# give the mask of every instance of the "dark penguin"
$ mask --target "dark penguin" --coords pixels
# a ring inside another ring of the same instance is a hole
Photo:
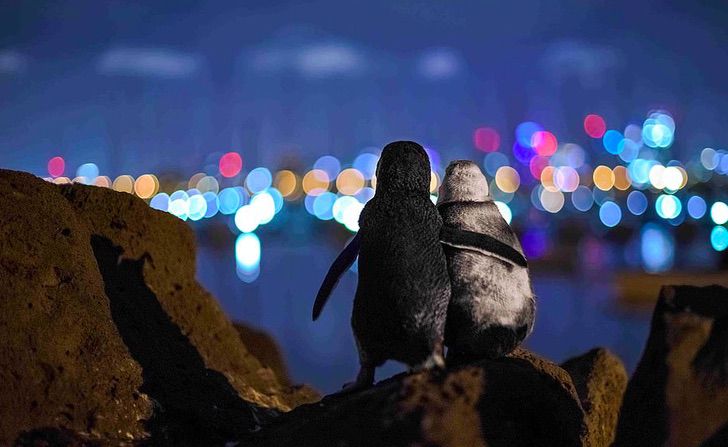
[[[356,389],[370,386],[373,382],[375,368],[391,358],[415,368],[426,368],[443,365],[443,345],[446,314],[450,296],[450,284],[444,251],[439,241],[442,220],[429,195],[430,165],[424,148],[413,142],[393,142],[384,148],[377,166],[376,194],[365,206],[359,218],[360,231],[334,262],[321,287],[314,306],[313,319],[317,318],[337,280],[358,255],[359,280],[355,297],[351,322],[359,353],[360,370],[355,382],[348,389]]]
[[[452,294],[447,317],[445,342],[448,347],[448,363],[456,363],[483,358],[495,358],[505,355],[517,347],[532,330],[535,314],[535,301],[530,282],[527,264],[517,237],[500,213],[497,206],[488,195],[487,181],[477,165],[470,161],[460,160],[452,162],[447,168],[444,180],[441,186],[437,206],[443,220],[442,240],[445,248],[452,288]]]

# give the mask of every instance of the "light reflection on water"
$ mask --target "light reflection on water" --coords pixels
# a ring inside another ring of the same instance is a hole
[[[220,302],[223,308],[233,320],[243,321],[264,329],[273,335],[283,351],[294,381],[311,384],[326,393],[338,390],[342,384],[353,379],[358,367],[357,354],[350,326],[350,318],[357,274],[350,272],[345,274],[318,321],[311,322],[311,307],[318,288],[331,262],[337,254],[334,245],[323,236],[317,238],[320,242],[301,242],[297,245],[280,237],[261,235],[261,242],[266,248],[261,262],[259,278],[252,284],[243,284],[235,275],[235,261],[232,250],[215,250],[204,240],[200,240],[198,252],[198,279]],[[588,278],[556,274],[535,274],[532,280],[537,298],[538,311],[535,328],[527,343],[527,347],[544,356],[559,362],[597,346],[604,346],[620,356],[629,371],[634,369],[644,346],[649,328],[649,313],[630,313],[619,311],[613,303],[614,289],[608,277]],[[401,365],[391,362],[378,370],[378,379],[385,378],[404,369]]]

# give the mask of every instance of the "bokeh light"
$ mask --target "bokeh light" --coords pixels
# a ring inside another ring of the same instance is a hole
[[[272,173],[266,168],[262,167],[258,167],[249,172],[245,180],[245,187],[253,194],[258,193],[272,186]]]
[[[605,134],[606,128],[606,124],[604,119],[600,115],[594,114],[590,114],[585,117],[583,124],[584,129],[587,135],[593,138],[601,138]]]
[[[219,168],[220,174],[224,177],[229,178],[237,176],[241,172],[243,164],[242,159],[239,153],[233,152],[228,152],[221,156],[219,163]]]
[[[599,189],[603,191],[607,191],[611,189],[614,185],[615,179],[613,171],[609,167],[601,165],[594,169],[593,176],[594,185]]]
[[[330,192],[326,192],[322,194],[314,197],[312,208],[313,214],[318,218],[322,220],[329,220],[333,219],[333,206],[337,198],[336,194]]]
[[[501,141],[499,133],[496,130],[489,127],[480,127],[475,130],[473,136],[473,142],[475,147],[479,150],[485,152],[493,152],[498,150]]]
[[[282,170],[277,173],[274,182],[276,187],[284,198],[288,198],[294,196],[296,191],[298,182],[297,177],[295,173],[289,170]]]
[[[159,188],[159,182],[156,176],[152,174],[144,174],[137,178],[134,184],[134,191],[136,195],[143,199],[147,199],[155,195]]]
[[[517,143],[524,147],[531,147],[533,135],[537,132],[544,130],[542,126],[537,123],[529,121],[527,121],[519,124],[516,128],[515,132]]]
[[[592,207],[593,203],[593,198],[592,191],[588,187],[584,186],[579,186],[576,190],[572,192],[571,197],[572,203],[577,210],[582,212],[586,212]]]
[[[717,251],[725,251],[728,247],[728,229],[722,226],[715,226],[711,231],[710,239],[712,247]]]
[[[98,176],[97,176],[93,183],[93,185],[100,187],[109,188],[111,187],[112,183],[111,179],[108,176],[102,175]]]
[[[341,171],[341,164],[339,160],[335,157],[330,155],[325,155],[316,160],[312,168],[326,172],[329,178],[336,178]]]
[[[516,170],[509,166],[503,166],[497,170],[495,177],[496,184],[501,191],[508,193],[513,193],[519,188],[520,184],[520,176]]]
[[[715,169],[718,165],[720,161],[720,157],[718,153],[714,149],[710,148],[704,148],[701,152],[700,157],[700,161],[704,168],[711,171]]]
[[[242,233],[236,240],[235,247],[236,269],[239,278],[245,282],[251,282],[258,278],[260,269],[261,253],[261,244],[257,235],[253,233]]]
[[[352,164],[353,168],[361,172],[366,180],[370,180],[376,173],[376,168],[379,158],[376,154],[370,153],[365,152],[357,156]]]
[[[658,215],[664,219],[674,219],[681,213],[682,209],[682,204],[680,200],[674,195],[670,195],[662,194],[656,199],[655,206],[656,211]]]
[[[214,177],[210,176],[202,176],[196,184],[190,187],[195,187],[202,193],[211,192],[217,194],[219,191],[219,184],[218,180]]]
[[[687,203],[687,207],[688,213],[693,219],[698,219],[702,218],[705,214],[707,210],[707,205],[705,201],[702,197],[696,195],[689,198]]]
[[[647,198],[643,192],[639,191],[631,191],[627,198],[627,207],[629,211],[633,214],[638,216],[643,214],[647,210],[648,204]]]
[[[728,204],[719,201],[714,203],[711,207],[710,211],[710,215],[713,222],[717,225],[722,225],[728,222]]]
[[[133,177],[129,175],[120,175],[113,181],[112,188],[116,191],[120,192],[133,193],[134,189],[134,184],[135,182]]]
[[[563,166],[555,169],[554,178],[554,183],[558,189],[564,192],[572,192],[576,190],[579,185],[579,176],[576,170],[569,166]]]
[[[612,171],[614,175],[614,187],[619,190],[624,191],[628,189],[631,185],[631,183],[628,175],[627,168],[623,166],[616,166]]]
[[[271,194],[267,191],[263,191],[252,196],[249,205],[255,212],[260,226],[269,223],[274,217],[276,213],[276,208],[275,201]]]
[[[642,137],[645,144],[650,147],[655,148],[666,148],[670,146],[674,140],[675,124],[673,119],[669,114],[658,111],[650,114],[649,118],[644,121],[642,129]]]
[[[648,223],[642,227],[641,236],[641,251],[643,267],[649,272],[659,272],[667,270],[672,267],[674,260],[675,243],[671,233],[666,230],[661,226],[653,223]]]
[[[244,204],[243,200],[243,196],[237,188],[230,187],[232,188],[226,188],[221,191],[218,196],[219,205],[219,209],[222,214],[229,215],[234,213]]]
[[[207,210],[207,202],[204,196],[198,192],[189,196],[188,203],[188,215],[189,219],[193,221],[197,221],[205,217]]]
[[[614,227],[619,224],[622,218],[622,213],[621,209],[618,204],[612,201],[605,201],[601,206],[599,210],[599,217],[601,221],[605,226],[610,227]]]
[[[218,213],[219,209],[219,204],[218,197],[216,193],[211,191],[207,191],[202,194],[206,202],[206,211],[204,217],[206,218],[210,218],[214,216]]]
[[[365,183],[364,175],[357,170],[353,168],[342,170],[336,179],[336,185],[337,189],[341,194],[348,195],[355,195],[364,187]]]
[[[487,154],[484,158],[484,167],[486,172],[489,176],[494,177],[498,169],[503,166],[507,166],[509,162],[507,156],[500,152],[494,152]]]
[[[98,166],[94,163],[85,163],[77,168],[76,174],[77,178],[80,178],[80,183],[89,184],[93,184],[94,181],[99,174],[99,170]]]
[[[546,131],[535,131],[532,136],[530,143],[531,147],[535,150],[538,155],[545,156],[550,156],[554,154],[558,146],[558,142],[557,139],[553,133]]]
[[[556,213],[560,211],[563,207],[565,201],[564,194],[560,191],[550,191],[546,189],[543,189],[540,194],[540,198],[541,204],[544,210],[552,213]]]
[[[330,178],[325,171],[315,169],[306,173],[303,178],[302,183],[303,190],[306,194],[316,196],[328,191],[330,182]]]
[[[238,209],[235,214],[234,221],[237,228],[244,233],[250,233],[256,230],[260,222],[257,211],[250,205],[245,205]]]
[[[169,207],[170,198],[168,194],[162,192],[154,196],[150,202],[150,207],[162,211],[167,212]]]
[[[59,177],[63,175],[65,170],[65,160],[60,156],[55,156],[49,160],[47,164],[47,168],[48,172],[51,177]]]
[[[618,131],[614,130],[608,130],[603,134],[602,140],[604,147],[609,153],[617,155],[624,149],[624,145],[620,144],[624,138],[622,134]]]

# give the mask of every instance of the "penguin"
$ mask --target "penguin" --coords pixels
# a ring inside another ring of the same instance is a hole
[[[497,358],[512,352],[532,331],[536,309],[535,299],[529,277],[528,265],[518,238],[503,217],[489,195],[486,178],[476,164],[467,160],[457,160],[449,164],[439,191],[437,207],[443,221],[441,239],[445,249],[452,291],[446,322],[445,337],[448,364],[456,364],[484,358]]]
[[[312,318],[316,321],[338,279],[357,257],[359,278],[354,301],[351,323],[359,354],[360,369],[355,381],[344,388],[347,392],[369,387],[373,384],[375,369],[389,359],[401,362],[414,369],[425,369],[444,366],[444,334],[447,309],[450,299],[450,280],[443,246],[438,242],[443,220],[429,196],[430,164],[426,152],[418,143],[398,140],[384,147],[376,169],[377,184],[374,197],[364,206],[359,219],[360,230],[333,263],[321,286],[314,305]]]

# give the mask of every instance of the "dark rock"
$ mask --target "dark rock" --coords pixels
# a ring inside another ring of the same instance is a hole
[[[332,395],[315,404],[303,405],[284,415],[264,429],[259,440],[261,444],[275,446],[303,445],[338,446],[401,445],[478,446],[578,446],[585,431],[584,416],[576,391],[568,374],[558,366],[525,351],[519,349],[513,356],[446,371],[430,371],[399,375],[379,383],[371,389],[349,395]]]
[[[582,441],[584,446],[608,446],[614,441],[619,411],[628,378],[625,368],[620,359],[606,349],[596,348],[580,356],[568,360],[561,365],[570,375],[574,383],[584,410],[587,432]]]
[[[249,351],[214,299],[195,280],[195,247],[191,228],[173,216],[151,209],[143,201],[128,194],[82,185],[57,186],[25,173],[0,170],[0,286],[4,293],[0,303],[0,377],[0,445],[10,443],[23,433],[22,441],[32,442],[31,437],[66,430],[111,443],[153,437],[156,443],[216,445],[233,438],[243,439],[268,418],[318,397],[310,388],[283,385],[272,370],[262,365]]]
[[[667,286],[662,288],[652,319],[651,330],[642,358],[626,389],[614,446],[671,446],[728,445],[728,430],[723,428],[728,422],[728,324],[728,289],[718,286],[701,287],[683,286]]]

